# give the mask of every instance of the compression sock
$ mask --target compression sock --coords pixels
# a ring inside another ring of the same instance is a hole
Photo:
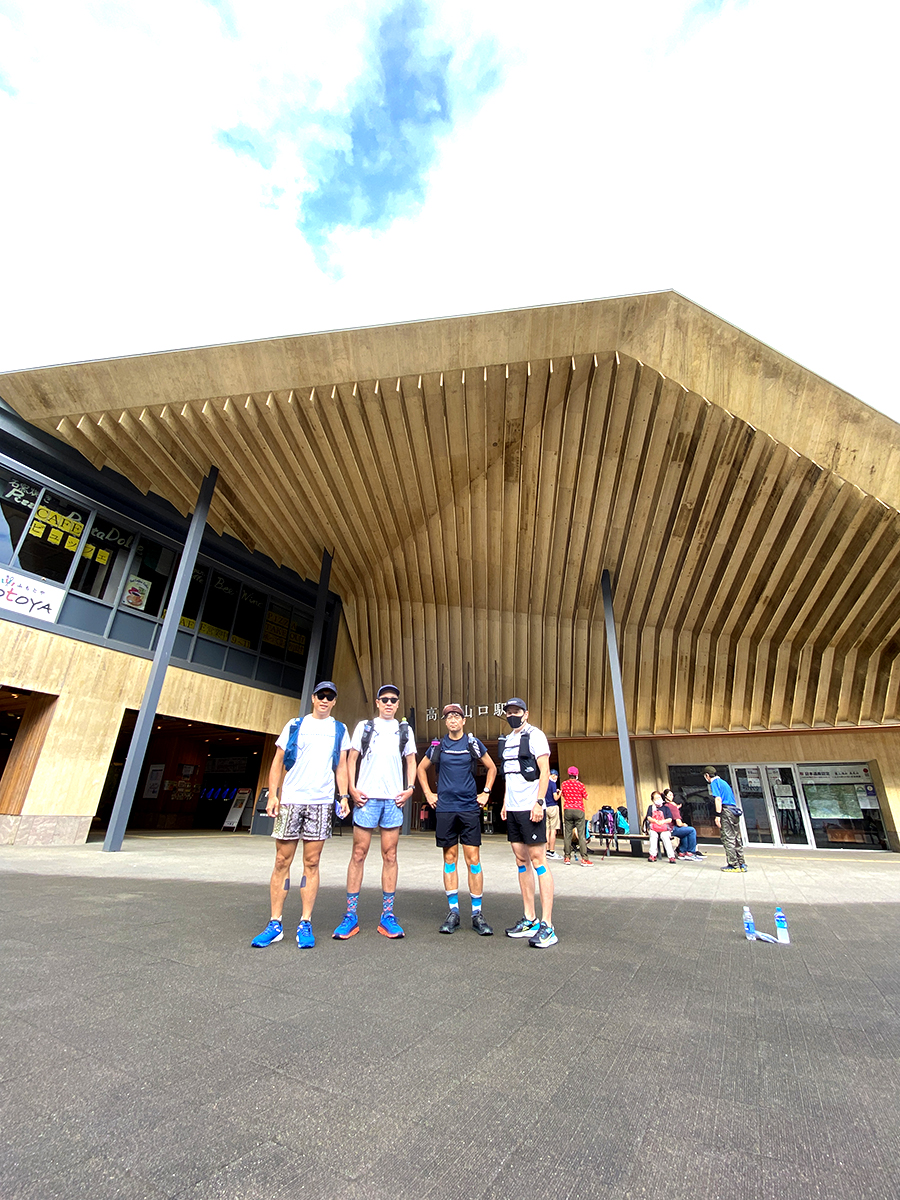
[[[393,914],[395,892],[383,892],[383,914]]]
[[[351,893],[347,892],[347,913],[356,915],[357,913],[359,897],[359,893]]]
[[[470,895],[473,915],[481,911],[482,903],[482,894],[476,895],[471,892],[471,878],[470,881]],[[480,882],[482,874],[482,867],[480,862],[473,864],[470,868],[470,877],[476,877]]]

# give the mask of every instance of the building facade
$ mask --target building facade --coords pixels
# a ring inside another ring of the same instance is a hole
[[[900,429],[895,423],[673,292],[316,335],[31,371],[0,377],[0,393],[51,459],[52,444],[100,478],[123,477],[148,511],[130,526],[114,505],[67,506],[46,457],[42,493],[11,498],[6,561],[22,597],[3,612],[3,684],[56,699],[47,730],[59,723],[69,683],[95,679],[102,651],[120,714],[101,717],[78,787],[80,809],[63,796],[76,757],[71,724],[57,726],[69,762],[36,717],[27,760],[35,769],[23,795],[20,769],[4,771],[0,820],[44,816],[87,817],[96,811],[124,711],[138,704],[177,542],[149,518],[165,504],[183,528],[210,466],[219,470],[207,536],[164,690],[165,715],[272,735],[291,711],[300,643],[323,550],[333,553],[331,658],[346,720],[363,716],[383,678],[398,682],[423,740],[439,731],[439,708],[451,698],[470,706],[470,729],[489,742],[502,731],[496,707],[509,694],[525,695],[534,721],[552,735],[561,767],[576,761],[596,803],[622,803],[623,770],[633,770],[639,797],[668,782],[686,794],[701,827],[709,813],[696,776],[710,762],[728,771],[742,798],[749,839],[772,845],[900,848]],[[600,582],[604,569],[611,575],[633,768],[619,760]],[[25,613],[32,600],[59,605],[53,621]],[[284,659],[266,651],[276,627],[286,638]],[[231,547],[234,570],[213,550]],[[119,545],[119,520],[132,539]]]

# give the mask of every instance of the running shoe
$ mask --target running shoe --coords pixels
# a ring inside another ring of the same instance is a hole
[[[383,912],[378,929],[380,933],[390,938],[401,938],[405,936],[402,928],[393,913],[389,913]]]
[[[670,864],[677,864],[677,858],[675,857],[671,857],[667,859]]]
[[[563,856],[554,851],[547,851],[546,857],[552,859],[561,859]]]
[[[508,937],[517,938],[529,938],[537,933],[540,927],[540,922],[536,919],[530,919],[524,916],[512,927],[506,928],[505,932]]]
[[[297,930],[296,938],[297,944],[299,949],[313,948],[315,945],[315,939],[312,929],[311,921],[307,920],[301,920]]]
[[[359,929],[358,916],[354,913],[347,912],[332,934],[333,939],[344,940],[348,939],[358,933]]]
[[[563,861],[565,866],[570,864],[570,858],[568,857],[564,857]]]
[[[745,873],[747,872],[747,868],[746,864],[741,864],[738,868],[739,872]]]
[[[486,920],[480,911],[473,914],[472,919],[472,927],[480,936],[493,936],[493,929]]]
[[[439,928],[439,932],[443,934],[452,934],[457,930],[460,924],[460,915],[458,910],[451,909],[448,913],[443,923]]]
[[[547,948],[557,943],[559,939],[552,926],[542,921],[536,934],[529,939],[529,945],[535,948]]]
[[[251,941],[251,946],[257,948],[264,948],[283,939],[283,927],[282,922],[273,919],[269,921],[265,929]]]
[[[588,858],[582,858],[580,861],[580,865],[590,866],[594,865],[592,861]]]
[[[698,849],[693,852],[695,858],[702,859],[707,856]]]
[[[719,869],[723,872],[734,873],[739,873],[741,869],[740,867],[732,865],[727,865]]]
[[[649,862],[654,863],[657,861],[657,856],[653,855],[655,856],[649,856],[648,859]]]

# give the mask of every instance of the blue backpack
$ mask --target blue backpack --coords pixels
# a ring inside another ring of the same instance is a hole
[[[284,764],[287,771],[291,770],[296,763],[298,752],[298,738],[300,726],[303,718],[297,717],[291,723],[289,737],[284,753]],[[332,758],[332,769],[336,770],[340,761],[341,747],[346,730],[346,726],[339,721],[335,720],[335,737]]]

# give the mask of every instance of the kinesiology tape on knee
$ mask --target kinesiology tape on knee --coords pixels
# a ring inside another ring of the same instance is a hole
[[[521,874],[525,873],[527,869],[525,865],[518,865],[517,869],[519,874]]]
[[[535,874],[539,877],[546,873],[547,869],[545,865],[541,864],[535,868]]]
[[[444,873],[449,874],[455,873],[457,868],[455,863],[444,862]]]
[[[480,863],[475,863],[469,867],[470,874],[477,875],[482,872],[482,867]]]

